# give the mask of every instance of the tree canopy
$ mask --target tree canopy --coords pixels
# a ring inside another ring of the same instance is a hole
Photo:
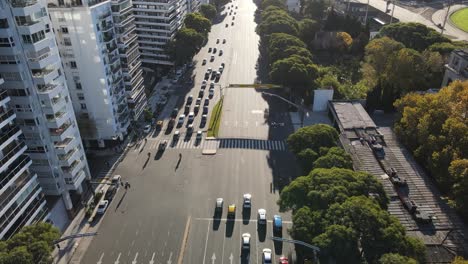
[[[317,21],[307,18],[304,19],[300,20],[298,24],[298,29],[299,35],[298,35],[303,42],[307,44],[310,48],[315,37],[315,33],[319,31],[321,26],[320,25]]]
[[[339,147],[333,147],[328,150],[326,154],[322,156],[315,160],[313,164],[313,168],[338,168],[353,169],[353,165],[351,155],[350,155],[343,149]]]
[[[217,10],[215,5],[211,4],[203,4],[201,5],[200,6],[200,13],[206,18],[210,20],[212,20],[216,17],[217,13]]]
[[[326,0],[305,0],[304,3],[303,12],[302,12],[305,17],[313,19],[317,21],[321,21],[324,18],[326,9],[330,6],[330,1]]]
[[[433,29],[426,26],[422,24],[413,22],[405,23],[400,22],[386,25],[380,29],[379,34],[381,36],[386,36],[391,38],[397,41],[402,43],[408,48],[414,49],[418,51],[422,51],[426,49],[430,46],[436,43],[447,42],[451,41]]]
[[[294,36],[288,34],[282,33],[275,33],[270,36],[269,42],[268,49],[270,56],[270,58],[277,58],[281,57],[280,53],[282,53],[287,49],[293,47],[297,47],[306,48],[306,46],[304,42],[303,42],[298,38]]]
[[[194,55],[199,51],[202,46],[204,42],[205,38],[202,34],[191,28],[182,27],[176,34],[175,38],[169,42],[166,48],[168,53],[175,62],[179,65],[187,62],[191,60]]]
[[[288,137],[287,142],[290,150],[294,153],[298,153],[303,150],[309,148],[317,153],[319,152],[321,147],[332,147],[336,146],[338,138],[338,133],[335,128],[328,125],[322,124],[315,124],[317,125],[307,126],[299,129]]]
[[[460,212],[468,218],[468,206],[466,205],[468,189],[468,140],[468,125],[466,121],[468,100],[468,81],[463,82],[457,81],[442,89],[438,93],[422,95],[418,94],[409,94],[394,103],[398,112],[398,116],[395,125],[395,131],[401,141],[411,150],[418,161],[425,166],[439,184],[442,190],[450,194]]]
[[[20,264],[52,263],[52,259],[50,255],[53,249],[53,242],[61,237],[58,229],[49,224],[41,222],[34,225],[23,227],[23,229],[8,240],[0,242],[0,263],[11,264],[22,263]]]
[[[296,20],[292,17],[285,11],[281,9],[277,8],[272,8],[271,6],[264,12],[262,12],[262,21],[257,27],[257,33],[262,36],[270,35],[274,33],[284,33],[296,36],[298,35],[298,25]]]
[[[196,12],[194,13],[190,13],[185,16],[184,23],[186,28],[190,28],[195,30],[195,31],[204,35],[205,37],[210,32],[211,28],[211,24],[210,20],[202,15],[201,13]]]

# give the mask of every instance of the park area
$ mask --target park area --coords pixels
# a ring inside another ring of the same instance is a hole
[[[452,22],[453,23],[459,28],[465,31],[466,32],[468,32],[468,8],[463,8],[451,14],[450,18]]]

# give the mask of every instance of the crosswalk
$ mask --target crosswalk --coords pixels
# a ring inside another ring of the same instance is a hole
[[[107,159],[108,165],[107,167],[107,165],[101,169],[99,173],[98,172],[97,178],[104,178],[109,177],[111,176],[113,171],[117,165],[119,160],[120,159],[122,155],[121,154],[119,155],[113,155],[108,161]],[[93,178],[96,178],[96,176],[93,175]]]
[[[281,151],[286,151],[287,147],[285,141],[266,140],[254,139],[222,139],[208,140],[204,139],[200,140],[193,139],[186,141],[181,139],[175,142],[171,140],[167,140],[168,144],[167,149],[249,149],[258,150]],[[158,149],[159,144],[165,139],[161,139],[159,140],[149,140],[147,144],[146,149]]]
[[[280,151],[286,151],[287,149],[286,145],[284,141],[267,140],[253,139],[220,139],[220,148],[225,148],[248,149],[265,150]]]

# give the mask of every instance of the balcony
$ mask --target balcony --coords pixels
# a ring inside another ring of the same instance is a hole
[[[10,0],[11,6],[14,8],[22,8],[34,5],[39,2],[36,0]]]
[[[0,174],[0,190],[4,188],[11,180],[15,180],[14,178],[23,173],[32,163],[31,158],[27,155],[22,155],[17,159],[10,165],[8,169],[1,173]]]
[[[74,147],[76,147],[76,142],[73,140],[76,139],[71,137],[69,138],[65,138],[65,140],[58,142],[55,143],[54,147],[56,150],[57,154],[58,154],[62,155],[67,153]]]
[[[5,126],[7,124],[13,121],[16,117],[16,115],[13,109],[11,109],[5,112],[1,113],[0,114],[0,128]]]
[[[73,129],[71,129],[71,122],[68,122],[64,124],[59,128],[55,129],[49,129],[50,134],[52,138],[52,140],[62,142],[60,141],[64,141],[67,137],[73,137]]]
[[[45,85],[39,86],[37,88],[39,94],[44,94],[51,95],[56,93],[59,92],[60,89],[57,89],[61,86],[59,85],[54,83],[50,83]]]
[[[122,38],[123,43],[126,45],[131,42],[137,40],[138,36],[136,33],[131,33],[123,37]]]
[[[9,151],[9,152],[2,157],[0,161],[0,168],[4,167],[5,166],[9,166],[17,157],[21,155],[26,151],[27,147],[25,143],[23,142],[21,142],[10,150]]]
[[[113,40],[114,40],[115,36],[114,37],[113,33],[103,33],[102,41],[105,43],[107,43]]]
[[[77,190],[81,185],[83,181],[86,177],[84,170],[82,170],[74,177],[73,178],[73,184],[68,184],[66,185],[68,190]]]
[[[104,23],[105,22],[101,23],[100,28],[100,29],[102,32],[106,32],[114,28],[114,25],[111,23],[108,22]]]
[[[38,70],[33,70],[32,73],[33,77],[35,80],[37,84],[45,84],[43,85],[50,83],[54,79],[57,74],[55,69],[53,68],[44,68],[46,69]]]
[[[57,54],[52,52],[48,46],[47,48],[43,50],[36,53],[30,54],[28,57],[30,67],[34,69],[41,69],[45,68],[49,65],[53,64],[54,62],[58,61],[58,57]]]
[[[8,101],[9,103],[10,99],[7,93],[7,90],[1,90],[0,93],[0,105],[5,105]]]
[[[85,163],[78,159],[79,160],[74,160],[72,164],[71,165],[66,167],[62,167],[62,169],[66,174],[70,174],[65,176],[67,177],[74,178],[77,174],[84,166],[83,166],[84,164]]]
[[[64,155],[58,155],[58,156],[60,163],[61,166],[71,166],[72,162],[77,159],[76,155],[79,151],[78,152],[78,148],[75,147],[66,154]]]
[[[0,148],[1,150],[4,146],[9,144],[18,137],[21,133],[21,131],[19,127],[17,126],[12,126],[5,132],[1,132],[0,135]]]
[[[48,128],[58,128],[64,124],[65,122],[69,120],[69,117],[67,113],[65,112],[57,112],[56,114],[52,115],[46,115],[47,119],[47,124]]]

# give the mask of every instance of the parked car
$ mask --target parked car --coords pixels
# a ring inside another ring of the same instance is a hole
[[[177,116],[179,109],[178,108],[174,108],[171,114],[171,117],[175,118]]]
[[[206,114],[208,113],[208,106],[204,106],[203,108],[203,112],[201,113]]]
[[[197,103],[194,107],[194,111],[195,115],[198,114],[200,107],[199,103],[198,105]]]
[[[193,113],[195,112],[190,112],[188,116],[188,123],[191,124],[193,122],[195,114]]]
[[[151,130],[151,125],[145,125],[143,131],[145,133],[149,133]]]
[[[209,92],[209,98],[212,98],[214,95],[214,89],[210,89]]]
[[[167,146],[167,140],[163,140],[165,141],[160,142],[158,147],[158,151],[161,152],[165,150]]]
[[[184,122],[185,118],[185,114],[181,114],[179,117],[178,121],[178,125],[182,125]]]
[[[207,122],[207,115],[205,114],[203,114],[201,119],[201,123],[203,124]]]
[[[156,130],[158,131],[162,129],[163,125],[163,121],[161,120],[160,120],[156,122]]]
[[[121,183],[121,175],[114,175],[111,181],[111,182],[113,185],[114,186],[118,188],[119,188],[119,187]]]
[[[117,187],[116,187],[112,185],[113,186],[110,186],[107,190],[105,194],[104,199],[110,201],[108,200],[112,200],[112,199],[115,194],[117,190]]]
[[[104,214],[107,208],[109,203],[108,200],[103,200],[99,203],[98,207],[97,212],[97,214]]]
[[[187,105],[190,105],[191,104],[193,100],[193,96],[191,95],[189,95],[187,99]]]

